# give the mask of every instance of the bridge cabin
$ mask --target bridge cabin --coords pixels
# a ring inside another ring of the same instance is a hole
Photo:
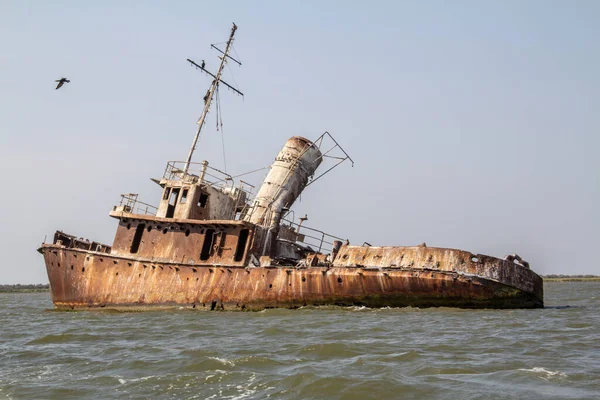
[[[121,205],[113,207],[110,215],[120,221],[110,253],[131,257],[149,258],[156,261],[192,264],[213,264],[239,266],[247,264],[248,250],[253,238],[254,224],[239,220],[246,208],[247,193],[243,187],[234,187],[232,177],[220,171],[208,167],[208,162],[203,162],[199,175],[190,172],[183,174],[178,162],[169,162],[162,180],[153,180],[163,188],[163,193],[158,207],[140,202],[135,194],[122,195]],[[211,175],[213,182],[205,180]]]

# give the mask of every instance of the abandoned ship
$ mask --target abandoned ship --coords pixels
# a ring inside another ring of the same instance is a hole
[[[474,308],[543,308],[542,278],[530,269],[528,263],[515,255],[502,259],[455,249],[420,246],[377,247],[367,244],[352,246],[348,241],[305,226],[305,218],[289,219],[290,209],[305,187],[314,182],[316,170],[333,149],[341,152],[338,163],[352,159],[327,132],[314,141],[301,137],[291,137],[276,158],[256,195],[252,195],[251,186],[243,181],[236,184],[233,176],[209,166],[208,162],[194,163],[191,159],[212,102],[220,84],[242,94],[221,79],[223,68],[228,61],[239,62],[229,55],[237,27],[234,23],[224,51],[220,50],[220,65],[216,74],[209,73],[203,65],[188,61],[214,79],[204,99],[204,107],[187,161],[168,162],[162,178],[153,180],[163,189],[158,208],[141,202],[135,194],[122,195],[120,203],[109,214],[119,222],[112,246],[82,239],[57,230],[52,243],[44,243],[38,250],[44,257],[54,306],[60,309],[109,308],[118,309],[139,309],[174,307],[215,310],[257,310],[276,307],[293,308],[314,305],[358,305],[370,307],[439,306]],[[325,139],[333,142],[332,149],[322,151]]]

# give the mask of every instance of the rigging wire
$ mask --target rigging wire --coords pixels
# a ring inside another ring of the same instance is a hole
[[[257,172],[267,169],[268,169],[272,166],[271,165],[267,165],[267,166],[257,169],[247,172],[234,176],[231,178],[236,178],[251,174]]]
[[[232,69],[228,66],[230,73],[235,84],[237,89],[239,90],[239,87],[231,70]],[[233,44],[232,43],[231,47],[235,54],[238,61],[241,63],[241,59],[237,53]],[[242,100],[244,101],[244,96],[242,96]]]
[[[231,46],[236,56],[236,58],[240,63],[240,64],[242,63],[241,59],[237,53],[237,50],[236,52],[235,48],[233,44]]]
[[[229,63],[226,63],[226,65],[234,82],[236,89],[240,90],[239,89],[239,86],[236,81],[232,71],[229,65]],[[242,98],[243,100],[243,95]]]

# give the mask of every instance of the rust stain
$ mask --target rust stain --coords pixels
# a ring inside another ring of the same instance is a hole
[[[310,305],[362,305],[370,307],[390,307],[413,306],[418,307],[441,306],[475,308],[534,308],[543,306],[541,290],[533,293],[487,278],[468,273],[482,269],[476,265],[465,264],[464,271],[453,271],[447,268],[433,269],[426,266],[415,267],[345,266],[336,265],[305,268],[275,267],[252,267],[199,265],[159,262],[149,260],[125,258],[110,254],[92,253],[79,249],[67,249],[48,245],[42,249],[47,264],[53,301],[58,308],[147,308],[155,306],[181,306],[200,309],[253,310],[276,307],[293,308]],[[441,249],[448,259],[459,259],[468,252],[445,249]],[[413,259],[405,255],[407,262],[412,263]],[[419,257],[429,259],[429,254]],[[527,274],[520,278],[526,280]]]

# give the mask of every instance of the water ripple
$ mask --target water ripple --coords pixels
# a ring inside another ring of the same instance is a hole
[[[369,309],[362,307],[306,307],[296,310],[271,309],[260,312],[208,312],[183,310],[135,313],[93,312],[45,312],[51,306],[48,293],[0,294],[0,358],[0,398],[110,399],[114,398],[283,399],[372,399],[391,398],[484,399],[491,398],[600,399],[600,283],[548,283],[545,288],[548,308],[541,310],[482,310],[397,308]]]

